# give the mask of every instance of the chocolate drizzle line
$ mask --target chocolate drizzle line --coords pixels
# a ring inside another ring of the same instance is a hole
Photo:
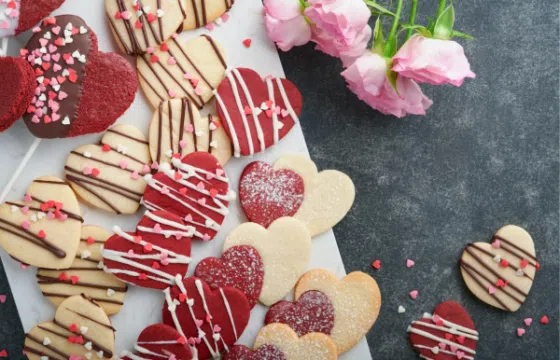
[[[160,100],[160,101],[164,101],[166,99],[160,95],[158,91],[147,81],[143,74],[139,71],[138,72],[139,77],[144,81],[144,82]]]
[[[91,298],[97,302],[102,302],[120,305],[121,305],[125,304],[121,301],[109,299],[95,298]],[[67,298],[75,295],[71,295],[61,294],[56,293],[42,292],[43,296],[50,297],[58,297]]]
[[[68,359],[70,355],[63,353],[62,351],[55,347],[51,345],[43,345],[43,341],[27,333],[25,337],[36,343],[61,356],[65,359]],[[66,338],[66,336],[62,336],[62,335],[58,333],[40,326],[37,327],[52,334]],[[40,351],[33,349],[35,351],[40,352]],[[41,352],[40,356],[44,355]]]
[[[21,227],[17,225],[0,218],[0,223],[10,226],[28,235],[27,237],[22,234],[0,225],[0,230],[3,230],[30,242],[50,252],[54,255],[59,258],[66,258],[66,252],[60,248],[35,234],[28,230],[26,230]]]
[[[173,120],[172,105],[170,101],[166,103],[169,105],[168,106],[168,110],[169,130],[169,139],[170,147],[172,152],[172,156],[175,152],[174,150],[173,137]],[[179,136],[180,138],[180,133]]]
[[[192,8],[193,6],[193,11],[195,15],[195,19],[196,25],[197,28],[201,26],[199,17],[198,13],[198,9],[196,4],[196,0],[191,0]]]
[[[84,221],[84,220],[80,215],[69,212],[63,209],[61,209],[60,212],[65,214],[71,219],[73,219],[81,222],[82,224]],[[31,196],[32,200],[33,200],[42,204],[45,204],[46,202],[34,196]],[[41,209],[38,210],[42,211]]]
[[[127,287],[113,287],[102,285],[83,282],[78,281],[76,284],[73,284],[70,279],[68,280],[61,280],[57,277],[53,277],[44,275],[37,274],[36,276],[39,284],[65,284],[69,285],[86,287],[106,290],[108,289],[112,289],[116,291],[123,292],[127,292]],[[71,268],[65,270],[76,270]],[[85,269],[88,270],[93,270],[91,269]]]
[[[182,3],[182,0],[178,0],[178,2],[181,12],[183,16],[184,19],[185,17],[186,19],[187,15]],[[181,26],[183,25],[182,23]]]
[[[106,13],[106,17],[108,18],[110,24],[113,31],[116,35],[117,36],[119,41],[122,45],[124,49],[126,54],[130,55],[134,54],[133,53],[125,42],[124,39],[120,33],[117,29],[112,16],[110,14]]]
[[[183,137],[184,137],[184,133],[186,106],[192,107],[188,99],[184,98],[181,101],[181,109],[180,122],[178,140],[177,147],[178,145],[178,152],[181,152],[181,147],[180,143]],[[190,109],[190,112],[192,112],[192,109]],[[191,119],[192,121],[192,116]]]
[[[95,196],[100,200],[106,204],[108,206],[117,214],[121,214],[121,212],[115,207],[106,199],[96,191],[92,189],[85,185],[85,184],[89,184],[94,186],[98,186],[98,185],[88,180],[84,179],[68,174],[67,173],[66,177],[69,181],[73,182],[76,185],[87,191]],[[99,186],[104,188],[103,186],[99,185]]]
[[[494,258],[495,255],[493,254],[489,251],[479,246],[475,243],[471,243],[467,246],[471,246],[484,253],[490,257]],[[516,271],[520,268],[508,262],[508,266]],[[530,280],[534,280],[529,275],[524,272],[524,276],[528,277]],[[503,248],[503,250],[505,250],[509,252],[507,249]]]
[[[139,201],[143,194],[144,193],[137,192],[107,180],[102,179],[95,177],[91,177],[87,175],[83,175],[80,171],[65,165],[65,170],[74,173],[81,175],[87,178],[87,179],[91,179],[100,182],[100,183],[110,185],[108,186],[103,186],[92,181],[88,182],[91,184],[98,187],[103,188],[107,190],[128,198],[135,201]],[[119,191],[108,187],[111,186],[121,190],[125,192],[125,193]],[[131,195],[135,195],[139,198],[136,198]],[[126,193],[133,194],[128,196]],[[85,181],[85,179],[81,179],[79,180]]]
[[[23,349],[26,353],[30,353],[35,354],[39,356],[46,356],[45,353],[33,348],[26,345],[24,345]],[[65,360],[69,357],[64,356],[66,357],[61,358],[56,356],[50,355],[48,357],[49,359],[58,360]],[[35,341],[32,339],[26,335],[26,337],[33,341]]]
[[[143,161],[128,154],[123,154],[119,152],[118,153],[118,149],[116,149],[107,144],[100,142],[101,147],[102,146],[107,145],[110,149],[111,151],[116,152],[120,155],[128,158],[143,165],[145,164]]]
[[[227,65],[225,60],[218,48],[212,37],[209,36],[204,34],[205,35],[200,35],[207,39],[211,45],[215,53],[219,59],[224,69],[227,69]]]
[[[209,129],[212,123],[213,118],[211,114],[209,114],[208,117],[209,132],[208,147],[208,153],[212,153],[213,148],[212,150],[211,144],[213,136],[213,131]]]
[[[163,31],[163,26],[161,17],[157,16],[158,15],[156,11],[156,15],[158,19],[159,29],[160,33],[160,37],[163,41],[164,36]],[[157,10],[161,9],[161,0],[157,0]]]
[[[148,141],[147,141],[140,139],[134,137],[124,133],[111,128],[112,129],[108,129],[107,132],[110,132],[121,136],[129,139],[133,140],[142,144],[148,145]]]
[[[202,10],[202,17],[205,25],[206,23],[207,25],[208,21],[206,11],[206,4],[205,0],[201,0]]]
[[[497,239],[503,242],[519,251],[528,257],[536,262],[537,258],[525,250],[519,247],[508,240],[504,238],[497,235],[494,235],[493,239]],[[522,259],[520,256],[508,249],[505,248],[503,249],[518,257]],[[537,264],[529,263],[534,266]]]
[[[114,164],[92,156],[88,157],[87,157],[83,154],[75,151],[71,151],[71,154],[90,160],[96,162],[124,171],[131,173],[135,172],[134,171],[126,168],[124,169],[121,168],[120,165]]]
[[[102,326],[113,331],[117,331],[109,324],[105,324],[99,321],[71,309],[67,308],[64,309],[67,310],[85,319],[89,320]],[[83,297],[86,299],[90,300],[90,299],[86,297],[82,294],[82,298]]]
[[[68,185],[65,182],[61,181],[43,180],[35,180],[32,182],[38,183],[49,184],[66,185]]]
[[[43,212],[43,210],[39,208],[21,204],[11,202],[7,201],[6,204],[13,206],[16,206],[20,208],[27,206],[29,207],[29,210],[31,210],[39,212]],[[83,222],[83,219],[77,215],[68,213],[61,210],[61,212],[65,213],[71,219],[77,220],[78,221]]]
[[[147,16],[143,13],[141,17],[141,18],[145,18],[147,24],[154,38],[154,41],[159,45],[163,43],[163,33],[161,37],[159,37],[157,33],[152,24],[148,21]],[[138,0],[138,4],[143,11],[144,7],[142,3],[141,0]],[[147,47],[150,47],[149,43],[146,43]],[[146,26],[141,27],[144,29],[145,27]],[[157,18],[157,13],[156,16]]]
[[[190,57],[182,47],[180,43],[176,40],[178,39],[173,39],[176,45],[187,61],[194,69],[201,79],[206,83],[208,87],[213,88],[213,87],[209,81],[203,73],[196,65],[192,60]],[[188,72],[183,68],[179,62],[177,62],[181,70],[185,73]],[[173,53],[170,51],[171,56],[175,57]],[[202,98],[201,95],[200,98]]]
[[[189,105],[189,114],[190,120],[193,126],[193,134],[192,132],[194,146],[194,150],[195,152],[198,151],[197,138],[196,134],[197,130],[196,129],[196,125],[193,116],[192,109]]]
[[[142,51],[136,35],[134,29],[131,24],[129,20],[122,19],[124,22],[124,24],[131,42],[132,51],[127,53],[130,55],[138,55],[142,53]],[[121,13],[127,10],[123,0],[116,0],[119,10]],[[113,15],[109,14],[107,15],[110,17]]]
[[[162,138],[162,134],[163,128],[162,130],[163,114],[162,106],[163,108],[163,103],[159,103],[161,104],[158,107],[158,144],[156,160],[159,164],[161,161],[161,156]]]
[[[86,335],[80,334],[85,341],[93,343],[92,344],[92,348],[96,351],[103,351],[103,357],[109,359],[113,357],[113,354],[111,350],[105,348]],[[63,325],[59,323],[55,318],[53,322],[55,325],[65,330],[67,330],[67,328]],[[71,310],[66,308],[66,310]],[[92,320],[92,321],[97,322],[97,321]],[[113,331],[115,331],[114,328]]]

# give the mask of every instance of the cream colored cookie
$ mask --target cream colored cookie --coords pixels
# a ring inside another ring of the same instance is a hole
[[[376,281],[369,275],[358,271],[350,273],[340,280],[330,271],[322,269],[313,269],[304,274],[296,284],[294,296],[296,300],[306,291],[315,290],[320,291],[328,297],[335,310],[335,321],[331,336],[337,347],[339,355],[346,352],[356,345],[366,334],[376,321],[381,305],[381,294]]]
[[[286,217],[275,220],[267,229],[255,223],[244,223],[235,228],[227,237],[224,244],[224,251],[231,247],[238,245],[251,245],[260,253],[264,267],[264,275],[263,286],[259,300],[265,305],[269,306],[284,298],[291,290],[308,265],[311,249],[311,238],[307,229],[303,223],[293,218]]]
[[[51,360],[73,360],[78,358],[91,360],[112,359],[114,351],[114,330],[108,317],[100,306],[92,300],[84,296],[78,295],[69,298],[62,302],[56,312],[54,321],[40,323],[26,334],[24,349],[29,360],[42,360],[46,357]]]
[[[235,0],[191,0],[186,2],[186,13],[187,15],[183,25],[183,30],[192,30],[203,26],[217,19],[231,8]]]
[[[149,48],[154,48],[163,43],[173,35],[182,24],[187,14],[186,9],[187,0],[105,0],[105,5],[108,19],[113,33],[121,50],[129,55],[139,55],[147,52]]]
[[[163,101],[155,112],[149,127],[149,140],[151,156],[157,163],[170,162],[173,154],[180,154],[181,158],[192,152],[198,151],[211,152],[223,166],[232,156],[232,147],[230,141],[217,116],[212,114],[202,118],[194,105],[187,98]]]
[[[255,341],[253,348],[255,350],[264,345],[273,345],[283,352],[287,360],[337,360],[337,349],[335,344],[329,336],[321,333],[311,333],[299,338],[296,332],[287,325],[279,323],[273,323],[262,328],[257,335]]]
[[[117,279],[113,274],[103,272],[101,249],[106,240],[112,235],[97,226],[87,225],[82,227],[80,245],[75,259],[70,268],[63,270],[38,269],[37,279],[42,292],[55,306],[59,306],[67,297],[84,294],[97,302],[109,316],[118,313],[121,309],[127,289],[126,284]]]
[[[8,201],[0,206],[0,245],[15,259],[25,264],[52,269],[59,269],[68,268],[74,260],[78,248],[81,230],[82,217],[77,198],[71,188],[61,179],[51,176],[45,176],[34,180],[28,189],[23,201]]]
[[[137,60],[137,66],[140,84],[152,106],[157,109],[160,103],[170,99],[186,97],[199,109],[214,97],[213,91],[221,82],[225,75],[226,65],[224,52],[221,45],[209,36],[203,35],[183,43],[177,38],[173,37],[164,44],[156,49],[153,53],[139,56]]]
[[[301,155],[292,154],[280,157],[274,164],[274,169],[289,169],[299,174],[304,181],[305,192],[304,193],[304,199],[298,212],[293,216],[305,223],[308,227],[313,237],[328,230],[334,226],[343,219],[350,209],[355,199],[355,188],[351,179],[344,173],[334,170],[325,170],[319,173],[314,162],[307,158]]]
[[[535,253],[534,243],[530,235],[523,228],[513,225],[506,225],[498,230],[494,236],[491,243],[479,242],[468,244],[463,252],[460,263],[461,273],[469,289],[481,300],[495,307],[512,312],[517,311],[526,299],[531,289],[539,265]]]
[[[101,209],[119,214],[134,214],[138,210],[146,184],[142,174],[149,172],[150,154],[147,139],[135,126],[120,124],[109,129],[104,135],[99,145],[84,145],[77,148],[70,153],[67,159],[65,168],[66,178],[76,193],[86,202]]]

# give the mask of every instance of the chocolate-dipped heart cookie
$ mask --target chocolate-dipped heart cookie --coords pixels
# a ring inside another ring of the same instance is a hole
[[[0,38],[19,34],[30,29],[40,21],[63,4],[65,0],[2,0],[0,3]]]
[[[190,360],[194,358],[189,347],[186,343],[186,339],[176,330],[172,327],[164,324],[156,324],[149,326],[142,331],[139,336],[135,346],[136,352],[134,353],[126,351],[121,354],[120,360],[136,360],[140,359],[151,360],[172,359],[181,360]]]

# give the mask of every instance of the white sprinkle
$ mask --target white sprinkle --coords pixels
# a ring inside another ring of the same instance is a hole
[[[406,310],[403,306],[399,305],[398,309],[398,313],[404,313]]]

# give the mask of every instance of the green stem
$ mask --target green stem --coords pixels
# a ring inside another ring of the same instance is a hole
[[[440,0],[439,3],[438,12],[437,10],[436,21],[444,10],[445,10],[446,6],[446,0]]]
[[[397,7],[396,12],[395,10],[395,15],[391,29],[385,46],[384,53],[385,57],[390,57],[393,46],[399,25],[399,22],[403,6],[403,4],[404,0],[398,0]]]
[[[416,17],[418,0],[412,0],[410,13],[409,20],[409,25],[412,26],[415,24],[415,19]],[[407,40],[411,37],[413,33],[413,29],[411,28],[409,28],[406,33],[406,40]]]

